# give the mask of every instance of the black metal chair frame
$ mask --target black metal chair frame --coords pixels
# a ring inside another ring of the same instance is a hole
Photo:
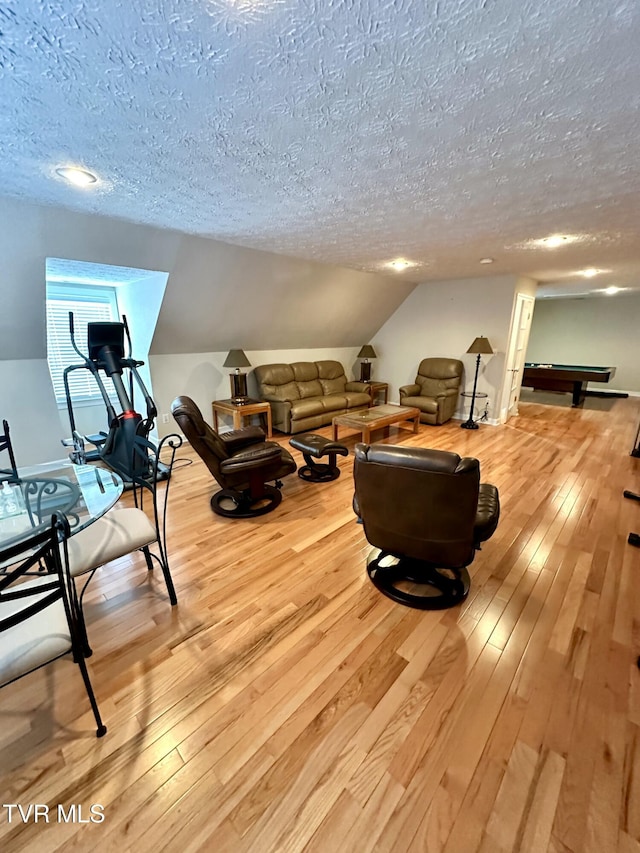
[[[10,429],[7,420],[3,418],[3,432],[0,436],[0,452],[7,450],[9,456],[10,468],[0,468],[0,481],[8,480],[9,481],[17,481],[18,478],[17,467],[10,436]]]
[[[70,649],[6,682],[0,686],[4,686],[71,652],[80,670],[97,726],[96,735],[101,738],[107,731],[101,717],[84,658],[82,632],[79,615],[74,603],[73,584],[70,577],[66,549],[69,527],[65,517],[53,515],[51,526],[0,552],[0,562],[9,561],[15,566],[0,576],[0,603],[11,601],[24,601],[25,605],[20,611],[0,620],[0,634],[35,616],[60,600],[63,605],[70,634]],[[14,583],[24,577],[36,576],[42,581],[35,585]],[[60,543],[62,541],[64,558],[61,554]],[[37,599],[30,603],[29,599]]]

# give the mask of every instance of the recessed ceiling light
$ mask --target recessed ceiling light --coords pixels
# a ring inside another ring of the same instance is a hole
[[[574,235],[569,235],[556,234],[533,241],[536,245],[542,246],[546,248],[556,248],[577,241],[578,237]]]
[[[585,277],[590,278],[595,276],[602,272],[602,271],[596,268],[588,268],[581,271],[581,275]]]
[[[97,182],[97,177],[89,171],[75,167],[61,167],[56,169],[56,173],[61,177],[73,184],[77,186],[87,186]]]
[[[486,257],[480,259],[479,263],[484,265],[493,263],[494,259],[490,257]]]
[[[396,271],[402,271],[414,265],[412,262],[405,259],[399,258],[388,263],[387,265]]]
[[[607,295],[613,295],[619,292],[620,288],[615,286],[609,286],[611,287],[607,287],[604,291]]]

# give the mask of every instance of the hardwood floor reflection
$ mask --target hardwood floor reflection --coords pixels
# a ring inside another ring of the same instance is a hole
[[[161,576],[148,575],[143,558],[124,558],[95,577],[85,607],[94,653],[88,665],[109,734],[97,741],[83,690],[71,663],[62,662],[0,691],[0,779],[3,803],[48,805],[49,823],[0,810],[1,850],[272,851],[381,851],[640,853],[640,670],[640,550],[626,544],[629,531],[640,531],[640,505],[621,496],[624,489],[640,490],[640,460],[629,456],[640,415],[640,399],[615,400],[607,410],[524,403],[509,425],[465,431],[455,421],[438,428],[422,425],[417,435],[393,428],[383,441],[445,449],[480,458],[483,479],[499,486],[502,508],[501,525],[470,566],[473,589],[459,609],[430,613],[403,608],[381,596],[367,580],[364,564],[368,546],[352,512],[352,456],[338,460],[343,476],[329,484],[312,484],[288,476],[278,510],[261,518],[237,522],[213,515],[208,504],[216,483],[187,446],[171,487],[169,544],[179,606],[171,609]],[[58,820],[57,805],[79,804],[85,823]],[[89,821],[93,803],[104,807],[104,821]],[[358,437],[343,439],[352,450]]]

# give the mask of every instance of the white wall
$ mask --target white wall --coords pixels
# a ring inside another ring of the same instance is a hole
[[[378,357],[374,363],[373,377],[390,382],[390,400],[399,401],[399,387],[414,382],[419,362],[426,357],[448,357],[461,359],[465,365],[462,390],[472,390],[477,357],[465,352],[477,336],[487,336],[494,350],[494,356],[482,356],[477,390],[487,393],[490,407],[489,416],[493,419],[498,417],[498,399],[502,392],[506,350],[510,330],[515,294],[518,289],[527,292],[535,288],[535,281],[517,279],[513,275],[452,281],[430,282],[418,286],[375,335],[372,342]],[[468,415],[467,400],[460,398],[457,416]]]
[[[229,376],[232,369],[223,367],[228,351],[199,354],[153,355],[150,359],[155,398],[159,414],[158,430],[161,436],[176,431],[177,425],[169,413],[171,403],[176,396],[183,395],[191,397],[201,410],[206,422],[213,424],[211,404],[215,399],[229,399],[231,390]],[[252,366],[246,369],[249,396],[257,396],[257,387],[252,368],[263,364],[332,359],[342,362],[348,380],[359,378],[359,362],[356,357],[360,346],[334,349],[301,349],[254,351],[244,351]],[[162,424],[162,414],[169,414],[169,424]],[[231,419],[221,418],[220,423],[231,427]]]
[[[228,371],[221,366],[229,349],[243,347],[255,364],[277,361],[310,360],[356,352],[416,285],[394,278],[232,246],[216,241],[4,197],[0,201],[0,301],[0,360],[3,382],[0,394],[0,416],[25,426],[23,464],[65,454],[59,440],[70,435],[67,413],[56,408],[46,362],[46,258],[51,257],[165,272],[170,274],[150,350],[160,358],[151,383],[154,398],[159,397],[159,411],[166,412],[174,394],[188,392],[184,381],[175,381],[174,363],[184,366],[178,379],[202,384],[202,390],[194,395],[206,410],[217,396],[228,397]],[[75,412],[79,430],[89,434],[107,428],[104,407],[78,407]],[[137,324],[137,312],[151,310],[143,298],[129,314],[136,356],[147,361]],[[281,351],[274,347],[299,347]],[[258,359],[253,351],[263,350]]]
[[[150,395],[155,402],[155,397],[149,361],[149,353],[168,278],[168,273],[156,273],[155,276],[136,282],[128,283],[117,288],[117,296],[120,313],[126,317],[132,341],[132,358],[145,363],[138,369],[138,374]],[[134,408],[145,417],[146,409],[141,391],[138,385],[134,382]],[[104,425],[104,407],[101,418]],[[106,428],[102,426],[97,430]]]
[[[70,435],[68,424],[62,424],[56,402],[46,359],[13,361],[0,361],[0,418],[8,420],[11,432],[11,439],[18,467],[22,467],[66,457],[69,451],[62,447],[61,439]]]
[[[613,390],[631,393],[640,393],[640,294],[620,294],[614,296],[565,299],[538,299],[536,303],[527,353],[527,361],[546,363],[582,364],[593,366],[616,366],[616,374],[608,384],[594,383],[590,386],[593,390]]]

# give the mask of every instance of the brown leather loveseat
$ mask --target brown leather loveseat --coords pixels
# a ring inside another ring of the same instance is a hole
[[[259,398],[271,404],[273,427],[282,432],[290,434],[307,431],[331,423],[333,417],[355,409],[364,409],[372,403],[367,383],[347,380],[342,363],[331,360],[313,362],[297,362],[289,364],[269,364],[256,367],[254,372],[258,383]]]

